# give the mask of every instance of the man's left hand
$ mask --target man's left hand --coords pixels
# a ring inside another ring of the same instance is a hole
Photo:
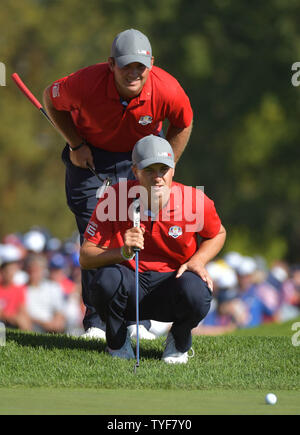
[[[196,274],[201,277],[204,282],[206,282],[211,291],[213,291],[213,282],[203,264],[199,263],[199,261],[195,261],[191,260],[181,265],[178,270],[175,278],[179,278],[185,271],[190,271]]]

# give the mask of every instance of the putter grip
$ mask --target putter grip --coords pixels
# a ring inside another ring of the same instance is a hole
[[[139,198],[137,198],[134,200],[133,209],[133,221],[134,227],[140,227],[140,207]],[[140,251],[140,248],[134,246],[133,251],[136,253]]]
[[[41,104],[34,96],[26,86],[21,79],[17,73],[13,73],[11,77],[19,88],[24,94],[31,102],[32,104],[40,110],[42,109],[42,105]]]

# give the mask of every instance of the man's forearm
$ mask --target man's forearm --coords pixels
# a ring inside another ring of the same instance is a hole
[[[197,259],[197,261],[201,262],[204,266],[210,261],[216,257],[223,247],[226,239],[226,230],[222,225],[220,231],[214,238],[210,239],[203,240],[197,252],[194,254],[193,259]]]
[[[123,262],[124,260],[121,255],[119,248],[111,249],[104,249],[97,246],[89,242],[84,242],[80,250],[80,257],[79,259],[82,269],[93,269]]]
[[[66,111],[59,111],[53,106],[52,101],[49,94],[51,88],[47,88],[44,92],[43,97],[44,105],[49,116],[55,125],[57,129],[65,139],[67,143],[74,147],[78,146],[82,141],[82,137],[78,133],[73,121],[72,117],[70,113]]]
[[[169,126],[166,135],[166,140],[168,140],[172,147],[174,152],[175,161],[177,164],[177,162],[180,158],[188,142],[191,134],[192,128],[192,122],[189,127],[183,129],[176,127],[171,124]]]

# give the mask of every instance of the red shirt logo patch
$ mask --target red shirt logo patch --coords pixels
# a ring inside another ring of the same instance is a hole
[[[98,228],[98,225],[96,223],[92,222],[90,222],[87,227],[86,230],[87,234],[88,234],[93,237],[94,237]]]
[[[153,120],[151,116],[147,115],[145,116],[141,116],[138,122],[139,122],[139,124],[143,125],[147,125],[153,122],[151,121]]]
[[[182,228],[178,226],[173,226],[169,228],[169,233],[168,231],[169,236],[174,237],[172,238],[177,238],[182,235]]]

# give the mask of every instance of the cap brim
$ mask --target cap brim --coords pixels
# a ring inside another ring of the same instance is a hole
[[[122,68],[127,65],[131,63],[138,62],[144,65],[148,68],[152,67],[151,66],[151,56],[147,55],[148,56],[142,55],[125,55],[123,56],[115,57],[116,62],[118,66],[118,67]]]
[[[170,168],[174,168],[175,166],[174,161],[173,161],[169,159],[151,158],[153,159],[147,159],[143,160],[137,164],[136,163],[137,168],[141,170],[153,164],[155,164],[159,163],[164,164],[170,167]]]

